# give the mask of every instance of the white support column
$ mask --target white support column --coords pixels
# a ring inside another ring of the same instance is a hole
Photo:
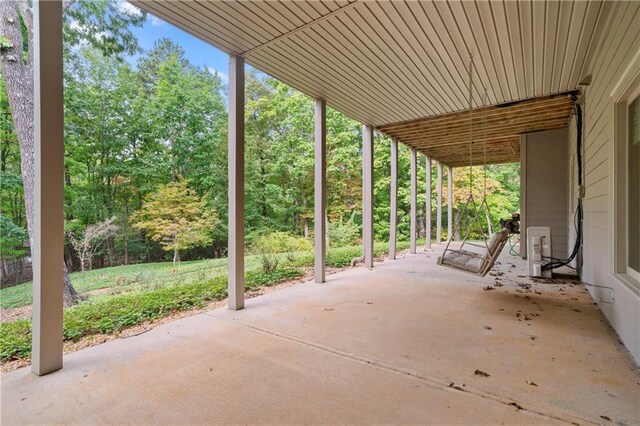
[[[438,162],[437,172],[437,205],[436,236],[437,244],[441,244],[442,222],[442,171],[443,171],[442,167],[442,163]]]
[[[63,52],[62,1],[33,1],[34,38],[34,119],[34,218],[32,239],[33,279],[32,357],[31,366],[33,374],[42,375],[61,369],[63,365],[63,258],[64,236],[64,143],[63,80]]]
[[[426,209],[425,216],[426,246],[427,250],[431,248],[432,231],[431,227],[432,215],[432,162],[430,158],[426,156]]]
[[[326,252],[326,187],[326,104],[325,100],[317,99],[315,101],[315,172],[314,195],[315,199],[314,204],[314,233],[315,245],[314,268],[314,276],[316,284],[325,282]]]
[[[392,138],[391,143],[391,171],[390,200],[390,227],[389,250],[389,259],[396,259],[397,224],[397,196],[398,166],[398,141],[396,138]]]
[[[410,254],[416,254],[416,245],[417,223],[417,152],[415,148],[411,148],[410,153]]]
[[[244,58],[232,54],[229,59],[228,88],[229,104],[228,127],[228,305],[230,310],[239,310],[244,308],[244,160]]]
[[[452,194],[453,186],[453,172],[452,167],[448,167],[448,202],[447,206],[448,210],[447,222],[448,230],[447,238],[450,239],[451,237],[453,226],[453,192]]]
[[[373,127],[364,125],[363,128],[363,147],[362,151],[363,159],[363,168],[362,172],[363,178],[363,196],[362,205],[363,217],[362,222],[364,266],[368,268],[373,268],[373,247],[374,243],[373,222]]]

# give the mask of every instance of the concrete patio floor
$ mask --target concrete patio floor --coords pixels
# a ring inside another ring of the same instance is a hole
[[[238,312],[221,309],[167,323],[139,336],[113,341],[65,356],[65,369],[38,379],[25,368],[2,376],[2,424],[32,423],[165,424],[478,424],[599,423],[640,424],[640,373],[582,286],[563,282],[533,283],[523,276],[524,262],[504,254],[498,267],[503,275],[480,278],[435,265],[439,249],[376,264],[373,270],[357,268],[329,276],[326,284],[305,283],[248,300],[246,309]],[[504,286],[482,290],[497,281]],[[487,373],[489,377],[476,374],[476,370]]]

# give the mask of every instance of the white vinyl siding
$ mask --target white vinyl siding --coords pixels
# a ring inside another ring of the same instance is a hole
[[[521,157],[526,158],[521,167],[522,173],[526,175],[525,186],[521,194],[527,199],[523,201],[524,213],[522,241],[526,241],[526,228],[532,226],[550,226],[551,232],[552,256],[561,259],[567,258],[568,254],[568,179],[567,158],[568,132],[566,128],[557,130],[532,133],[521,136],[522,150],[526,150],[526,154]],[[527,245],[521,244],[522,249]]]
[[[613,262],[614,233],[613,228],[614,213],[613,162],[614,108],[610,94],[640,48],[640,2],[614,2],[608,28],[594,58],[589,71],[592,77],[591,85],[586,88],[584,106],[584,168],[585,180],[583,262],[581,277],[585,283],[603,287],[586,286],[635,360],[636,364],[640,362],[640,293],[637,288],[626,284],[615,277]],[[571,152],[575,152],[575,134],[571,133]],[[576,127],[573,119],[570,128]],[[577,197],[577,189],[572,196]],[[572,234],[571,245],[574,240]]]
[[[640,95],[629,105],[628,112],[629,131],[628,142],[628,192],[627,196],[628,204],[628,209],[627,213],[629,234],[628,243],[628,266],[634,270],[637,276],[640,272]]]

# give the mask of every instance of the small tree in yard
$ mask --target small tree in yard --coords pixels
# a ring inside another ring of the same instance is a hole
[[[70,242],[79,257],[82,272],[92,268],[92,261],[97,251],[107,239],[115,235],[119,227],[115,223],[115,216],[100,222],[87,226],[83,232],[78,235],[72,231],[67,233]]]
[[[131,220],[134,227],[145,231],[152,240],[159,242],[165,251],[174,251],[173,261],[174,265],[180,262],[179,251],[204,245],[211,241],[211,235],[217,220],[215,212],[207,206],[206,197],[201,197],[188,187],[188,180],[180,179],[179,181],[170,183],[162,186],[154,193],[147,197],[141,209],[132,215]]]

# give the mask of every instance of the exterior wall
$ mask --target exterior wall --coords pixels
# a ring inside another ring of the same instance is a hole
[[[592,77],[591,85],[584,90],[584,170],[585,180],[583,266],[581,277],[594,299],[636,361],[640,365],[640,288],[619,279],[614,273],[613,244],[613,195],[615,191],[613,184],[613,158],[614,138],[612,91],[640,48],[640,2],[616,2],[612,8],[609,25],[601,45],[595,47],[593,60],[589,72]],[[570,124],[570,152],[575,154],[575,121]],[[569,188],[571,206],[577,200],[577,187]],[[570,243],[576,240],[572,233]]]
[[[551,226],[552,257],[561,258],[566,258],[568,254],[568,171],[566,165],[568,161],[568,129],[562,129],[525,134],[521,136],[521,174],[526,177],[521,183],[522,242],[526,241],[526,228],[532,226]],[[521,244],[521,254],[526,258],[526,244]]]

